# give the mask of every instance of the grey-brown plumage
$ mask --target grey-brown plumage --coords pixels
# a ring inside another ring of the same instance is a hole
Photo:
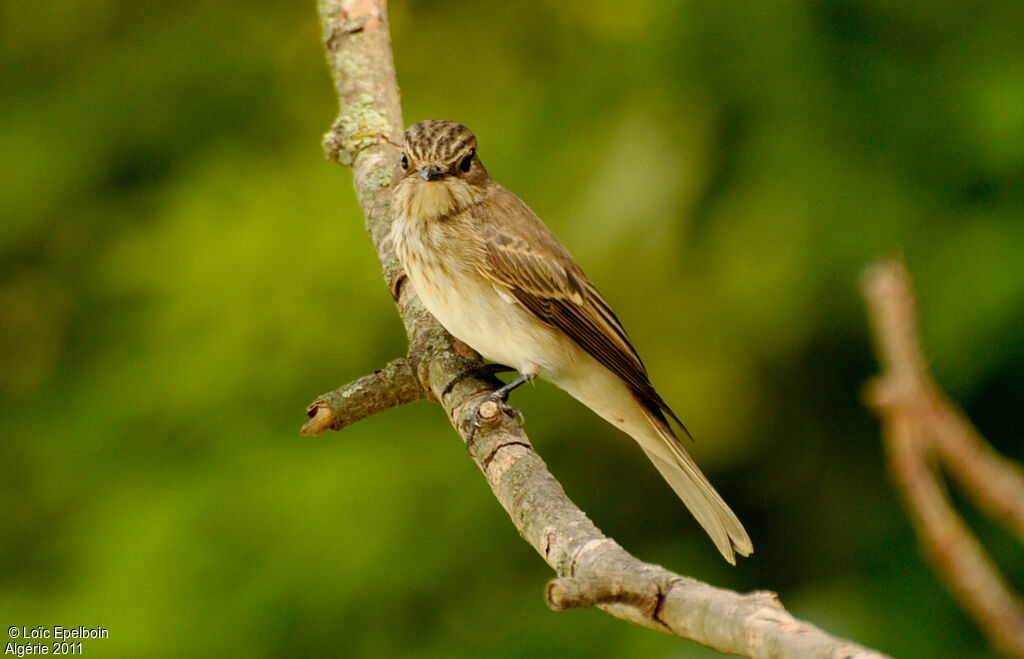
[[[524,202],[490,178],[476,153],[477,141],[471,130],[455,122],[435,120],[412,125],[406,133],[402,159],[394,178],[395,220],[391,235],[397,254],[422,301],[447,330],[489,359],[516,368],[523,376],[544,376],[634,438],[706,530],[726,560],[735,563],[734,551],[747,556],[753,548],[740,522],[703,475],[670,428],[665,415],[679,420],[652,386],[646,370],[617,317],[567,251]]]

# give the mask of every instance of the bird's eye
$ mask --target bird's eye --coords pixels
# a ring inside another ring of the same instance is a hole
[[[407,156],[403,153],[400,160],[401,167],[402,167],[404,171],[409,169],[409,162]]]
[[[463,158],[459,165],[460,170],[463,172],[469,172],[471,167],[475,151],[471,151],[468,155]]]

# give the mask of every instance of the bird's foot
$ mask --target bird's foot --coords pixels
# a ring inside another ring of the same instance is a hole
[[[450,393],[456,385],[465,380],[471,378],[487,378],[492,377],[498,373],[513,371],[513,368],[501,364],[489,363],[482,363],[474,366],[461,373],[450,382],[448,384],[442,393],[442,398]]]

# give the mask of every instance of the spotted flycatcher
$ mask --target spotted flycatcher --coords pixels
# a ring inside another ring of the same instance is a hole
[[[393,195],[395,216],[391,236],[397,254],[424,307],[453,335],[490,360],[516,369],[520,376],[496,392],[493,399],[500,403],[511,389],[538,376],[551,381],[637,441],[651,461],[710,536],[726,560],[735,564],[735,553],[750,555],[753,545],[741,523],[699,469],[668,424],[666,416],[679,420],[652,386],[644,366],[614,313],[562,244],[522,200],[490,178],[477,153],[477,139],[467,127],[447,120],[417,122],[406,131],[400,164],[395,173]]]

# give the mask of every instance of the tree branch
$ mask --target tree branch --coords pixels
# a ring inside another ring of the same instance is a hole
[[[957,602],[971,615],[993,644],[1002,651],[1024,656],[1024,605],[950,503],[932,463],[943,466],[963,486],[965,494],[994,519],[1021,536],[1024,525],[1024,479],[1018,467],[995,452],[929,376],[917,338],[916,311],[908,272],[900,262],[880,263],[866,271],[862,283],[884,372],[868,391],[869,402],[883,422],[883,438],[894,484],[903,498],[924,553]]]
[[[397,359],[382,369],[316,399],[306,410],[310,419],[301,430],[302,435],[314,436],[328,429],[339,430],[379,412],[422,399],[429,396],[416,375],[415,359]]]
[[[519,531],[560,577],[548,585],[547,600],[555,610],[596,605],[616,617],[693,640],[720,651],[754,657],[825,657],[874,658],[882,655],[829,635],[787,613],[772,593],[741,594],[713,587],[637,560],[604,534],[570,500],[534,449],[521,428],[494,405],[481,408],[482,426],[466,447]],[[310,408],[316,423],[305,427],[310,435],[330,427],[341,427],[382,409],[428,396],[439,401],[465,442],[476,408],[497,384],[474,351],[450,337],[424,309],[403,275],[387,238],[391,220],[389,178],[398,155],[393,145],[403,131],[384,0],[321,0],[319,6],[325,43],[341,106],[339,117],[324,143],[330,157],[353,168],[356,193],[366,216],[366,225],[409,337],[410,356],[375,374],[320,397]],[[401,392],[383,393],[388,386],[397,386]]]

